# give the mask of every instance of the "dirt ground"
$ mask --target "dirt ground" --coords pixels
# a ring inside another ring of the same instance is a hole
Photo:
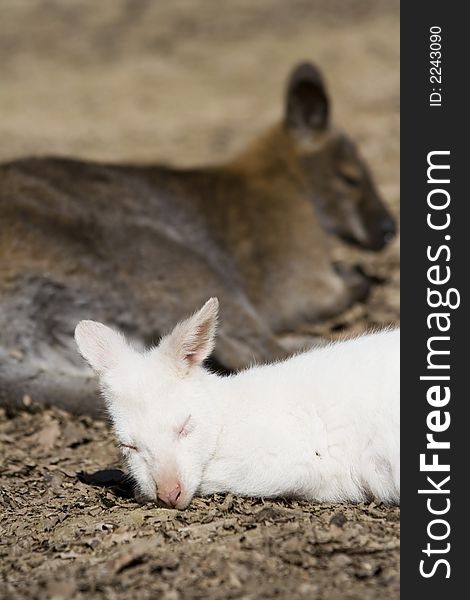
[[[281,98],[286,75],[297,61],[308,58],[322,66],[334,105],[334,120],[355,137],[371,167],[383,196],[398,219],[399,213],[399,25],[398,2],[391,0],[236,0],[114,1],[3,0],[0,9],[0,161],[24,155],[56,154],[104,160],[161,161],[184,165],[218,161],[233,154],[281,114]],[[24,398],[24,411],[0,415],[0,598],[158,598],[167,599],[284,598],[380,600],[399,597],[399,509],[373,505],[314,505],[300,502],[245,500],[229,496],[195,500],[184,513],[138,503],[118,470],[91,477],[95,472],[119,467],[118,454],[106,424],[36,405],[34,399]],[[366,253],[336,243],[333,250],[338,259],[359,264],[379,282],[367,302],[355,306],[341,316],[312,328],[307,334],[338,338],[399,321],[399,240],[380,253]]]
[[[140,598],[189,599],[262,598],[328,598],[369,599],[398,598],[399,509],[374,505],[314,505],[303,502],[241,499],[230,495],[195,500],[185,512],[138,504],[130,495],[130,487],[123,481],[112,487],[93,486],[81,481],[105,467],[119,468],[118,455],[105,423],[75,417],[57,410],[44,410],[34,405],[15,415],[0,415],[0,443],[2,448],[0,539],[0,598]]]

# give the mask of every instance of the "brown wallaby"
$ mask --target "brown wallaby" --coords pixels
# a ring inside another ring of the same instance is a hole
[[[27,394],[40,401],[53,402],[72,410],[96,413],[94,380],[74,349],[72,330],[81,319],[93,318],[118,327],[143,345],[155,342],[168,328],[210,296],[218,296],[224,313],[213,363],[230,370],[282,356],[285,351],[276,343],[275,332],[294,331],[303,323],[338,313],[366,294],[369,283],[359,272],[340,272],[331,265],[323,229],[370,249],[379,250],[394,236],[394,222],[377,193],[367,168],[352,141],[330,125],[328,96],[318,69],[306,62],[295,69],[288,82],[284,118],[238,157],[223,165],[191,169],[179,169],[156,165],[143,166],[106,164],[55,158],[29,158],[0,165],[0,400],[11,403]]]

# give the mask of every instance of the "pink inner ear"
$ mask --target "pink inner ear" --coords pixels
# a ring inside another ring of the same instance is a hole
[[[191,364],[191,365],[197,363],[197,353],[196,351],[192,351],[194,352],[187,353],[185,357],[185,360]]]
[[[177,324],[172,332],[162,340],[160,346],[165,353],[173,360],[173,365],[179,372],[181,376],[187,375],[191,369],[201,364],[210,354],[214,347],[214,342],[217,319],[217,310],[218,304],[217,299],[213,298],[205,304],[201,310],[187,319]]]
[[[194,365],[200,362],[206,352],[206,348],[210,342],[210,322],[205,322],[197,326],[195,334],[194,340],[185,355],[185,359],[189,364]]]

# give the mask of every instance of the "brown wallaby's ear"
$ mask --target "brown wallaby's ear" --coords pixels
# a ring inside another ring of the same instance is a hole
[[[298,65],[292,72],[287,85],[285,120],[286,126],[290,129],[308,131],[321,130],[326,128],[328,124],[329,114],[329,101],[323,80],[319,71],[315,66],[308,62],[305,62]]]

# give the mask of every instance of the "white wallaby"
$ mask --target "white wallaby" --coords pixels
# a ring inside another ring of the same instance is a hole
[[[82,355],[99,375],[101,386],[119,443],[131,473],[143,495],[179,509],[187,507],[194,495],[229,492],[245,496],[304,498],[313,501],[361,501],[371,498],[390,503],[399,502],[399,330],[382,332],[308,351],[279,363],[253,367],[232,376],[222,377],[206,371],[201,365],[214,348],[219,301],[213,297],[195,314],[177,325],[156,347],[144,352],[133,349],[120,334],[97,322],[81,321],[76,328],[75,338]]]

